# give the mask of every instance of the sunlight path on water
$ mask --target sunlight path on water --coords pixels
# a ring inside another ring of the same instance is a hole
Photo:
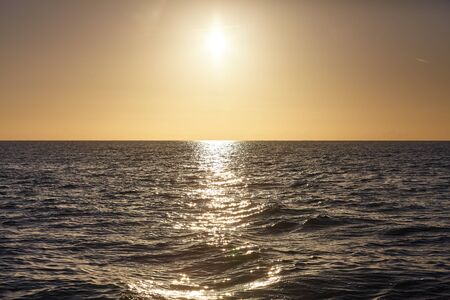
[[[184,231],[188,237],[185,242],[195,248],[209,247],[210,256],[189,263],[187,268],[178,267],[177,279],[173,279],[169,285],[157,280],[138,280],[128,284],[129,290],[141,296],[148,297],[160,297],[164,299],[222,299],[230,297],[237,293],[266,287],[279,281],[281,268],[275,265],[269,266],[262,266],[260,262],[262,255],[260,247],[244,236],[246,227],[250,225],[248,218],[258,214],[265,209],[265,204],[252,201],[248,192],[243,178],[239,176],[240,166],[237,160],[241,159],[240,147],[239,143],[230,141],[204,141],[196,143],[196,162],[201,175],[200,184],[186,193],[186,201],[185,205],[188,209],[174,214],[179,216],[173,226],[175,230]],[[239,265],[246,266],[247,271],[233,278],[223,272]],[[240,281],[238,277],[245,278]]]

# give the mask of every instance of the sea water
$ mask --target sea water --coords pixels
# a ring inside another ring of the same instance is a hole
[[[450,299],[450,142],[234,142],[219,141],[215,142],[0,142],[0,299],[369,299]]]

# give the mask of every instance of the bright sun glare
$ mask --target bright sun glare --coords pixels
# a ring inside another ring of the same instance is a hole
[[[221,28],[216,26],[211,29],[206,36],[205,40],[207,49],[214,60],[221,60],[223,56],[227,50],[227,46],[228,47],[226,38]]]

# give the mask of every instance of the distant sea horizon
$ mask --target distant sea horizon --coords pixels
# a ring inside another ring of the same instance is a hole
[[[450,142],[450,139],[328,139],[330,140],[325,139],[321,140],[322,139],[306,139],[302,140],[300,139],[296,140],[284,139],[276,140],[278,139],[250,139],[246,140],[221,139],[160,139],[162,140],[154,139],[155,140],[149,139],[0,139],[0,142],[190,142],[213,141],[245,142]]]

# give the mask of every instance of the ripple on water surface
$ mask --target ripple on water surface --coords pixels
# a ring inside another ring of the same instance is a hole
[[[82,299],[86,298],[135,299],[221,299],[422,298],[450,298],[449,239],[450,224],[448,210],[450,172],[450,143],[344,143],[284,142],[45,142],[25,143],[1,142],[0,147],[0,235],[0,299]]]

